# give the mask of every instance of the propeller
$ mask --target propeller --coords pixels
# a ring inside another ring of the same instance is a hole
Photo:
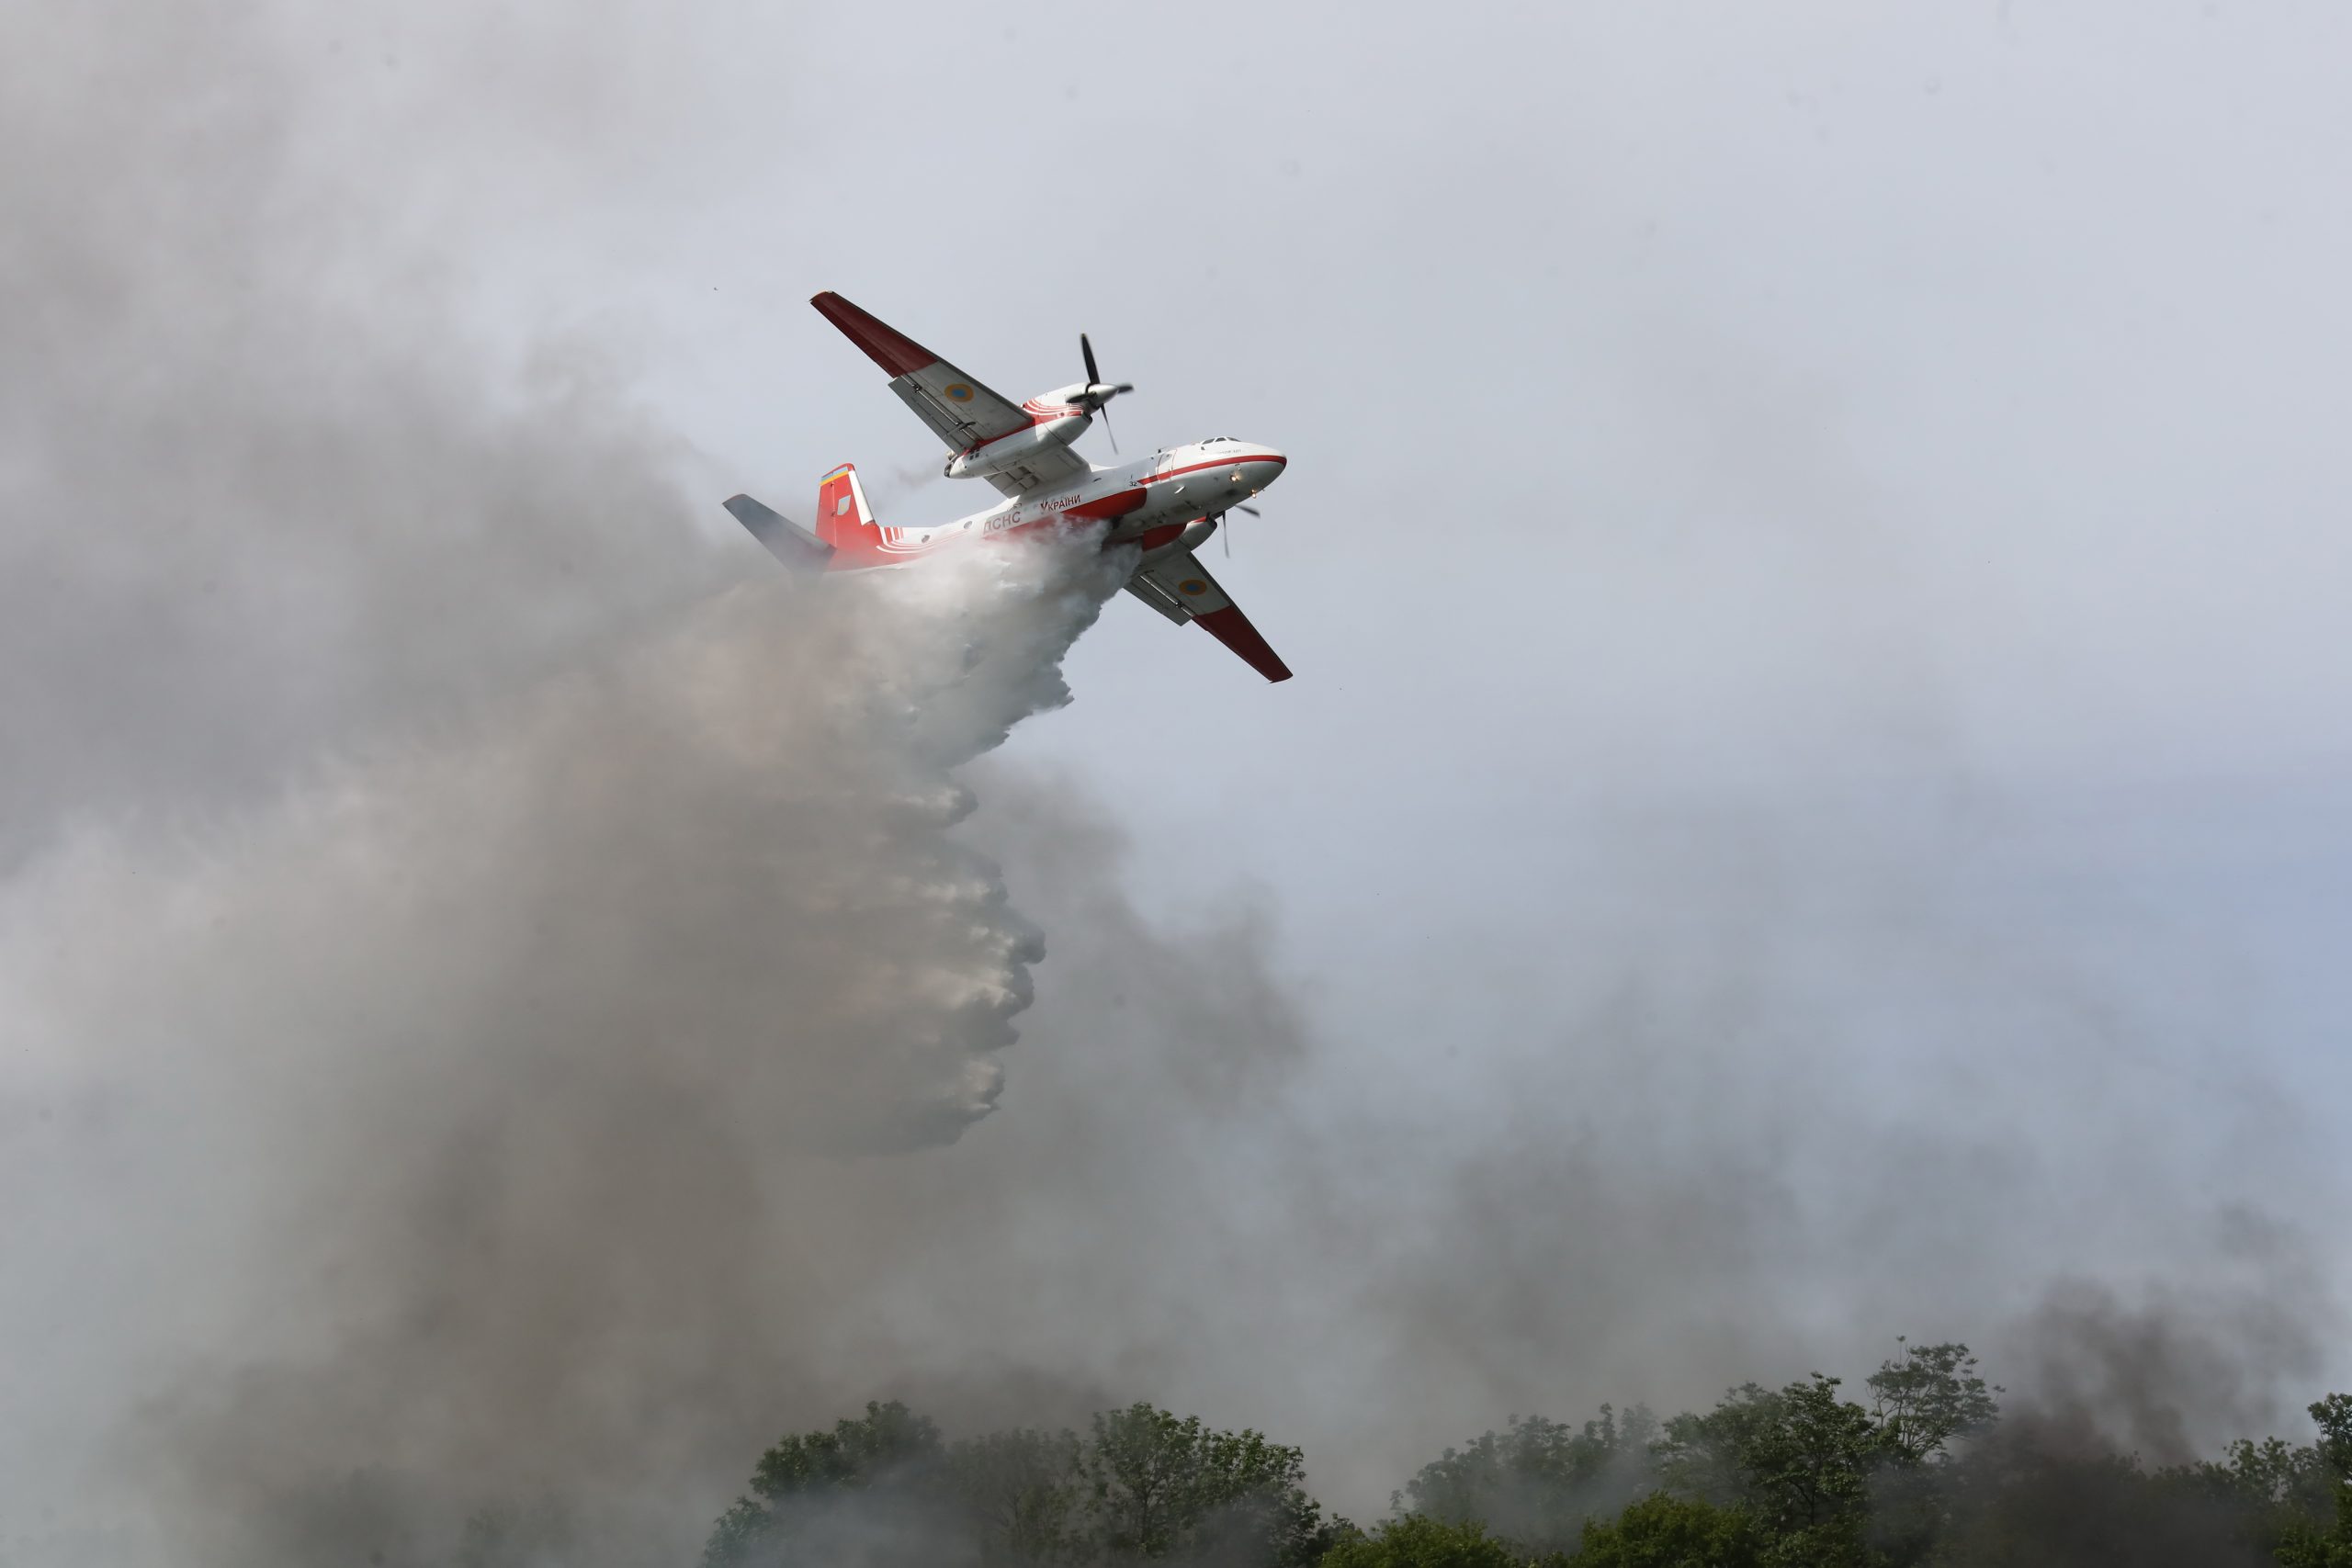
[[[1219,513],[1219,519],[1223,550],[1227,559],[1231,558],[1229,513]],[[1249,505],[1237,503],[1231,510],[1238,510],[1254,516],[1263,516],[1260,510]]]
[[[1115,437],[1107,416],[1107,402],[1116,395],[1136,389],[1130,383],[1102,384],[1089,336],[1082,332],[1080,335],[1082,356],[1087,375],[1087,386],[1080,400],[1090,411],[1102,415],[1106,434],[1110,438],[1114,452],[1118,452]]]

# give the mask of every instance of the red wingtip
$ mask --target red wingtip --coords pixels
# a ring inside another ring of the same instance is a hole
[[[1292,672],[1238,607],[1228,605],[1222,609],[1195,615],[1195,621],[1269,681],[1275,683],[1292,678]]]
[[[936,362],[939,357],[892,329],[833,291],[823,291],[812,297],[810,303],[873,359],[894,378],[916,372]]]

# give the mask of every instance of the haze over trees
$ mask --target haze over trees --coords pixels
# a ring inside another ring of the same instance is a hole
[[[1231,1568],[2053,1568],[2075,1564],[2352,1568],[2352,1394],[2332,1394],[2310,1406],[2314,1439],[2240,1439],[2217,1460],[2153,1468],[2103,1442],[2083,1416],[2036,1409],[2008,1416],[1964,1344],[1906,1346],[1865,1380],[1860,1398],[1823,1373],[1777,1388],[1741,1384],[1707,1410],[1665,1417],[1608,1406],[1577,1426],[1529,1416],[1442,1452],[1394,1494],[1390,1517],[1367,1527],[1327,1515],[1306,1489],[1304,1455],[1253,1431],[1223,1431],[1142,1403],[1096,1415],[1085,1433],[1020,1428],[948,1441],[933,1423],[893,1401],[823,1430],[787,1436],[759,1458],[746,1495],[716,1523],[703,1568],[940,1563],[1076,1568],[1154,1562]]]
[[[1092,1563],[1154,1561],[1250,1562],[1286,1568],[1322,1562],[1340,1532],[1305,1491],[1302,1454],[1252,1431],[1224,1432],[1143,1404],[1096,1415],[1086,1436],[1019,1428],[947,1443],[933,1423],[892,1401],[822,1431],[787,1437],[762,1455],[745,1495],[717,1522],[704,1556],[707,1568],[781,1568],[850,1562]]]

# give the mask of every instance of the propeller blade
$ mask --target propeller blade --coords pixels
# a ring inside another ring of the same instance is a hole
[[[1229,560],[1231,558],[1229,520],[1224,514],[1220,514],[1220,533],[1225,558]]]
[[[1235,509],[1241,511],[1254,516],[1262,516],[1261,513],[1257,508],[1245,504],[1238,504]]]
[[[1101,382],[1094,354],[1087,334],[1081,332],[1081,351],[1090,388]]]
[[[1102,418],[1106,434],[1109,438],[1114,454],[1118,452],[1114,433],[1112,428],[1107,412],[1107,399],[1104,404],[1099,406],[1097,411]]]

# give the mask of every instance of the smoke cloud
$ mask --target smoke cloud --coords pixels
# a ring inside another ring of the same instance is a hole
[[[1052,667],[1111,585],[1100,560],[1046,551],[974,555],[952,568],[866,589],[738,590],[648,646],[479,714],[462,729],[353,762],[202,843],[166,848],[89,833],[12,885],[0,997],[61,1103],[102,1085],[110,1126],[67,1148],[94,1185],[107,1164],[135,1166],[141,1227],[198,1239],[220,1271],[269,1281],[266,1303],[235,1292],[203,1338],[215,1375],[161,1396],[138,1470],[185,1483],[187,1517],[232,1524],[198,1561],[308,1561],[363,1503],[255,1495],[345,1467],[446,1503],[536,1498],[586,1473],[606,1481],[730,1423],[718,1412],[781,1395],[798,1350],[790,1215],[821,1216],[805,1188],[852,1184],[844,1156],[950,1141],[993,1106],[1040,935],[1007,908],[994,867],[944,833],[970,803],[944,772],[1066,694]],[[295,1537],[253,1540],[290,1517]]]
[[[1453,877],[1508,888],[1521,950],[1464,952],[1364,842],[1332,847],[1418,1005],[1372,1021],[1297,977],[1272,899],[1212,870],[1226,852],[989,750],[1068,694],[1057,666],[1111,588],[1082,558],[1002,557],[889,584],[794,585],[726,525],[690,444],[643,408],[614,334],[485,327],[468,271],[497,223],[545,220],[555,191],[651,183],[691,80],[667,15],[345,20],[122,3],[14,9],[1,73],[0,404],[0,1521],[28,1562],[424,1562],[495,1538],[587,1565],[689,1553],[766,1441],[894,1395],[961,1432],[1150,1398],[1304,1445],[1325,1499],[1369,1515],[1420,1462],[1516,1411],[1578,1420],[1604,1399],[1702,1406],[1728,1382],[1869,1369],[1901,1333],[1982,1340],[1991,1374],[2156,1460],[2290,1421],[2341,1312],[2291,1222],[2254,1219],[2249,1189],[2291,1210],[2301,1121],[2238,1068],[2211,1016],[2072,962],[2056,917],[2002,888],[2002,808],[1964,769],[1888,809],[1883,752],[1854,745],[1846,798],[1666,798],[1595,746],[1525,784],[1525,818]],[[1898,608],[1833,579],[1889,647],[1785,638],[1795,685],[1836,693],[1850,665],[1933,665]],[[1712,533],[1672,554],[1673,592],[1755,592]],[[1721,645],[1632,628],[1591,669],[1723,658]],[[1178,871],[1215,889],[1190,921],[1140,910],[1129,886]],[[1137,747],[1178,768],[1217,722],[1144,714]],[[1503,679],[1460,695],[1498,727],[1548,723]],[[1776,434],[1768,472],[1725,475],[1725,491],[1803,486]],[[1383,705],[1377,723],[1408,751],[1415,716]],[[1400,809],[1394,833],[1437,840],[1447,826]],[[1805,748],[1843,745],[1835,715],[1802,728]],[[1660,705],[1611,672],[1645,728]],[[1797,595],[1788,625],[1835,626]]]
[[[25,308],[0,321],[0,667],[6,667],[0,900],[0,1180],[12,1193],[5,1315],[24,1355],[7,1376],[6,1517],[66,1521],[26,1549],[189,1562],[312,1562],[325,1550],[445,1558],[481,1505],[589,1512],[598,1554],[694,1540],[746,1450],[808,1380],[808,1262],[862,1157],[951,1141],[995,1104],[1042,934],[1010,908],[995,868],[948,831],[973,804],[950,772],[1068,694],[1056,667],[1115,582],[1084,553],[973,557],[912,581],[803,589],[686,521],[688,453],[621,396],[623,375],[594,344],[553,340],[514,360],[464,326],[438,246],[401,243],[410,167],[359,184],[319,154],[402,125],[335,111],[422,40],[390,17],[356,15],[330,36],[257,11],[216,16],[131,6],[19,17],[0,115],[12,203],[0,282]],[[646,60],[599,51],[549,90],[645,85]],[[551,111],[503,143],[511,153],[566,130]],[[308,51],[368,62],[321,85]]]
[[[486,129],[462,113],[385,100],[411,29],[363,8],[318,31],[265,7],[168,7],[129,2],[73,10],[10,5],[11,58],[0,100],[0,178],[13,214],[0,243],[0,853],[13,861],[70,813],[205,809],[262,793],[318,750],[547,672],[726,583],[735,570],[681,507],[685,446],[627,402],[624,361],[581,335],[545,336],[518,350],[469,324],[447,233],[416,239],[405,228],[462,188],[447,169],[379,154],[444,146]],[[627,73],[600,51],[569,85],[586,95],[660,66],[654,48]],[[494,144],[519,162],[568,128],[553,116]]]
[[[2211,1456],[2215,1433],[2242,1436],[2264,1432],[2280,1415],[2275,1394],[2281,1383],[2312,1389],[2328,1371],[2324,1331],[2338,1311],[2317,1270],[2310,1240],[2251,1212],[2228,1211],[2218,1216],[2211,1237],[2197,1249],[2200,1269],[2128,1296],[2106,1281],[2062,1279],[2011,1328],[2004,1350],[2032,1411],[2052,1430],[2098,1434],[2102,1440],[2153,1465],[2180,1465]]]

